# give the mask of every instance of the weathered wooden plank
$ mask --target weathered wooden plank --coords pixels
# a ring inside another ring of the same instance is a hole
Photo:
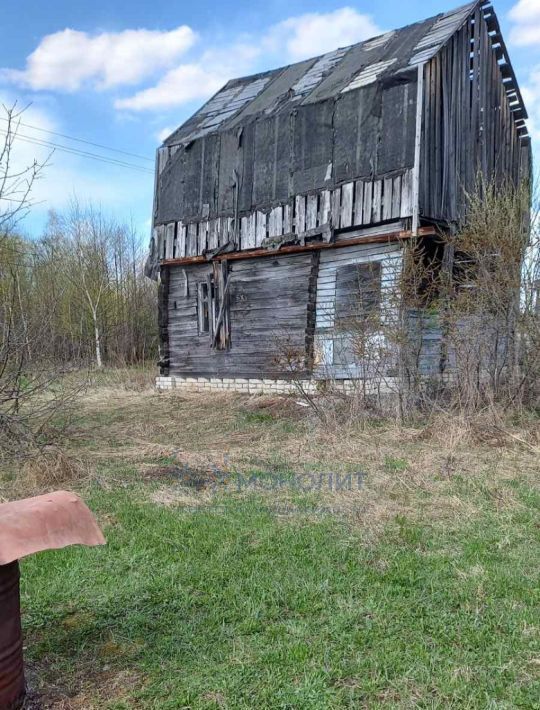
[[[382,209],[382,220],[385,221],[392,219],[392,178],[385,178],[383,184]]]
[[[217,249],[219,244],[218,225],[218,219],[213,219],[209,221],[208,244],[208,249],[211,250]]]
[[[422,139],[422,117],[424,109],[423,105],[424,97],[424,64],[419,64],[418,69],[416,95],[416,116],[414,146],[414,163],[412,179],[412,186],[407,176],[405,182],[408,190],[404,190],[402,184],[400,215],[406,217],[412,213],[412,226],[413,234],[416,234],[420,225],[420,167]]]
[[[216,220],[217,222],[216,228],[217,236],[217,246],[219,247],[223,245],[226,241],[226,234],[224,234],[224,218],[220,217]]]
[[[175,223],[173,222],[166,225],[165,230],[165,243],[164,248],[165,258],[173,258],[173,251],[175,231]]]
[[[424,68],[424,91],[423,98],[424,102],[423,119],[423,149],[422,153],[423,157],[421,174],[422,186],[422,207],[429,215],[431,208],[431,200],[430,181],[432,169],[431,168],[431,130],[432,122],[431,118],[432,110],[431,89],[432,85],[431,68],[431,62],[427,62]],[[401,185],[400,187],[399,195],[401,195]]]
[[[209,272],[206,278],[206,282],[208,298],[208,317],[209,327],[208,332],[209,334],[210,344],[213,340],[214,331],[215,325],[216,316],[215,307],[215,298],[212,296],[213,292],[213,283],[212,276]]]
[[[197,223],[192,222],[187,225],[187,237],[186,256],[197,256]]]
[[[292,233],[293,229],[292,220],[292,207],[291,203],[286,203],[283,207],[283,229],[282,233],[287,234]]]
[[[249,218],[249,229],[250,241],[252,244],[252,248],[255,248],[257,240],[257,216],[256,212],[252,212]]]
[[[181,220],[177,224],[177,257],[182,258],[186,256],[186,227]]]
[[[269,229],[268,231],[269,237],[274,237],[279,236],[283,234],[283,209],[281,205],[279,205],[271,210],[269,217]]]
[[[401,186],[400,211],[400,216],[403,218],[413,215],[413,220],[416,208],[416,220],[418,220],[418,211],[417,206],[415,209],[415,199],[418,205],[418,194],[413,195],[413,175],[411,171],[407,171],[402,177]],[[413,224],[413,232],[415,232],[418,227],[418,221],[416,221],[416,230]]]
[[[373,182],[372,203],[371,220],[373,223],[377,223],[381,221],[382,195],[382,180],[376,180]]]
[[[449,215],[451,219],[457,219],[457,189],[459,185],[459,180],[457,168],[458,154],[460,146],[459,137],[457,130],[457,124],[461,112],[461,108],[458,102],[460,75],[458,62],[458,50],[459,38],[456,34],[446,50],[446,54],[448,69],[451,75],[450,87],[451,95],[447,99],[449,106],[449,134],[450,145],[449,158],[447,162],[448,200]]]
[[[356,226],[362,225],[363,221],[363,207],[364,185],[364,181],[358,180],[355,184],[354,196],[353,215],[353,224]]]
[[[209,225],[208,220],[204,220],[199,222],[198,233],[197,237],[198,243],[197,250],[198,248],[198,254],[203,254],[207,250],[208,234]]]
[[[295,232],[299,234],[305,231],[306,217],[306,195],[297,195],[295,199]]]
[[[442,133],[441,129],[443,125],[442,114],[442,108],[441,65],[439,56],[435,55],[431,61],[433,65],[434,75],[434,123],[433,127],[434,135],[433,164],[433,174],[431,182],[434,199],[434,210],[433,215],[437,217],[441,215],[442,201],[442,196],[441,192],[442,184],[442,151],[443,147],[442,142]]]
[[[363,211],[362,224],[371,224],[372,205],[372,201],[373,183],[370,181],[364,183]]]
[[[340,228],[346,228],[351,226],[353,222],[353,205],[354,183],[350,182],[343,185],[341,189]]]
[[[249,243],[249,237],[248,233],[249,223],[249,219],[246,215],[240,218],[240,247],[243,251],[250,248]]]
[[[392,219],[400,218],[401,202],[401,188],[402,180],[401,176],[396,176],[392,181],[392,209],[391,207],[392,215],[391,213]]]
[[[337,188],[331,192],[331,219],[333,225],[336,229],[340,227],[340,218],[341,196],[341,188]]]
[[[256,244],[256,213],[252,213],[246,218],[246,236],[244,249],[250,249],[255,248]]]
[[[159,225],[154,228],[154,238],[159,259],[164,259],[165,257],[166,244],[165,243],[165,229],[164,225]]]
[[[165,146],[158,149],[158,172],[161,176],[161,174],[166,165],[169,158],[169,151],[170,149],[166,146]]]
[[[320,209],[319,224],[329,224],[331,217],[331,194],[329,190],[324,190],[321,192],[320,205]]]
[[[173,258],[175,258],[180,255],[179,254],[178,232],[177,231],[177,225],[176,221],[173,225],[173,245],[172,250]]]
[[[268,215],[264,212],[258,211],[256,214],[256,247],[260,246],[266,237],[267,235],[267,219]]]
[[[204,332],[204,312],[202,307],[198,307],[197,311],[198,323],[198,332],[200,333]],[[198,303],[201,304],[203,303],[205,283],[199,282],[197,285],[197,293]]]
[[[311,194],[307,196],[306,217],[306,230],[313,229],[317,226],[317,218],[318,194]]]
[[[227,241],[234,242],[237,237],[235,230],[235,219],[232,217],[226,217],[226,227]]]

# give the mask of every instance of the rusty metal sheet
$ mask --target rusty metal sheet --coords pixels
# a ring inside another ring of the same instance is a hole
[[[17,561],[9,564],[0,566],[0,709],[5,710],[13,710],[22,706],[25,693],[25,680],[24,676],[22,635],[20,614],[19,567]]]
[[[50,549],[57,549],[76,544],[93,546],[105,544],[105,540],[90,510],[76,494],[65,490],[0,505],[0,565],[5,565],[13,561],[37,552]]]

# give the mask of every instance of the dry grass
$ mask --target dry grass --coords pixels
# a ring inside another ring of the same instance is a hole
[[[123,569],[131,568],[134,549],[142,560],[158,555],[164,580],[155,588],[155,568],[149,573],[147,590],[157,590],[149,628],[160,628],[145,651],[149,664],[142,664],[134,645],[146,636],[147,616],[135,607],[124,625],[123,613],[109,618],[108,600],[123,583],[121,576],[102,582],[101,597],[91,599],[96,618],[86,618],[85,596],[78,599],[61,621],[61,642],[70,637],[78,655],[67,652],[68,674],[51,662],[60,656],[46,644],[39,652],[34,684],[42,708],[70,710],[146,706],[134,698],[167,692],[185,678],[164,669],[156,684],[156,668],[178,650],[178,638],[199,643],[200,666],[189,679],[202,699],[197,707],[221,706],[221,689],[215,683],[216,666],[208,670],[209,657],[197,613],[171,615],[160,625],[161,613],[176,604],[177,587],[170,588],[171,570],[205,568],[209,549],[229,550],[226,567],[234,564],[234,551],[248,545],[255,555],[243,558],[238,577],[245,572],[246,559],[254,560],[249,577],[258,586],[255,598],[267,598],[270,581],[259,571],[280,564],[292,580],[343,552],[324,531],[330,515],[338,518],[362,564],[332,567],[341,575],[373,566],[382,578],[387,570],[396,570],[396,555],[407,570],[408,557],[399,557],[403,546],[429,567],[432,557],[455,563],[460,585],[481,589],[491,579],[490,556],[472,560],[463,553],[463,532],[488,523],[497,528],[497,545],[510,545],[524,534],[512,514],[524,507],[523,489],[540,489],[539,457],[535,453],[538,422],[531,419],[521,425],[483,415],[473,419],[452,418],[442,413],[423,426],[403,427],[379,421],[339,427],[324,426],[293,397],[249,397],[234,393],[157,392],[151,389],[115,388],[107,382],[87,392],[80,402],[77,426],[66,443],[64,457],[52,458],[47,471],[26,470],[26,485],[84,488],[109,541],[117,541],[107,549]],[[362,485],[340,488],[324,485],[311,491],[294,487],[290,481],[331,473],[342,476],[363,472]],[[54,571],[41,567],[32,583],[42,593],[29,646],[40,641],[42,616],[52,603],[47,587]],[[422,685],[418,691],[404,677],[399,692],[392,687],[382,690],[377,702],[394,705],[405,691],[415,705],[431,697]],[[197,606],[200,594],[209,593],[209,610],[222,592],[212,566],[202,588],[200,578],[193,591]],[[309,555],[292,558],[273,545],[267,549],[260,540],[280,540],[288,551],[291,539],[303,540]],[[405,608],[391,609],[385,622],[398,623],[396,639],[415,632],[415,621],[403,628],[400,620]],[[215,620],[219,629],[240,597],[234,584]],[[181,547],[162,543],[191,527],[198,544]],[[327,639],[318,641],[309,617],[306,645],[321,642],[320,658],[326,657]],[[345,672],[336,682],[352,691],[361,680]],[[418,591],[411,610],[427,596],[418,576]],[[467,681],[469,670],[465,660],[454,670]],[[447,602],[445,614],[453,613],[459,600],[457,595]],[[451,580],[444,566],[433,569],[442,590],[441,574]],[[429,531],[422,544],[416,544],[415,528]],[[235,661],[223,671],[227,677],[241,671]],[[335,628],[345,629],[359,622],[355,615]],[[245,626],[235,632],[239,644],[246,639]],[[274,511],[274,516],[261,515],[251,505]],[[295,622],[309,615],[307,600]],[[254,476],[261,486],[238,485]],[[434,608],[430,624],[438,623],[440,609]],[[276,644],[275,636],[261,640],[264,647]],[[221,515],[215,516],[196,515],[212,508]],[[374,658],[372,669],[381,668],[385,659]],[[212,682],[196,686],[210,671]],[[431,535],[439,541],[435,546],[424,544]],[[346,655],[346,642],[335,658]],[[305,590],[306,597],[315,594],[315,587]],[[278,478],[284,485],[267,485]],[[209,637],[216,632],[208,621]],[[229,653],[229,630],[224,653]],[[391,537],[404,524],[395,541]],[[249,638],[260,639],[262,630]],[[491,538],[487,527],[488,552]]]
[[[121,389],[127,391],[142,391],[153,388],[155,380],[155,373],[153,368],[136,367],[126,368],[117,367],[119,368],[109,368],[99,371],[95,370],[90,373],[89,384],[92,388],[100,389],[109,387],[116,390]]]
[[[245,476],[255,473],[302,475],[311,472],[366,473],[362,487],[338,491],[324,486],[316,492],[318,504],[335,511],[374,531],[399,514],[416,520],[437,520],[452,524],[477,514],[475,496],[455,496],[455,477],[465,479],[471,491],[480,491],[500,509],[519,505],[516,496],[501,482],[518,476],[537,486],[539,479],[538,458],[535,453],[539,422],[529,422],[526,429],[483,414],[471,420],[442,414],[432,418],[427,425],[408,428],[390,424],[332,427],[324,427],[293,397],[248,397],[234,393],[159,393],[151,389],[115,389],[106,384],[88,391],[80,404],[80,423],[67,448],[67,457],[47,466],[46,482],[51,485],[71,480],[76,486],[89,468],[107,486],[119,484],[123,475],[118,469],[135,470],[138,481],[160,484],[150,497],[159,505],[193,507],[211,504],[223,491],[194,490],[177,480],[162,481],[158,474],[164,465],[234,472]],[[270,504],[289,504],[294,496],[289,486],[278,490],[258,491]],[[34,468],[26,480],[42,486],[44,474]],[[78,460],[75,473],[63,472],[62,463]],[[237,492],[234,484],[225,489],[231,496],[246,495],[251,491]],[[113,475],[100,476],[99,471],[112,466]]]
[[[71,486],[79,485],[90,476],[90,465],[77,457],[69,456],[57,447],[48,447],[35,456],[30,458],[23,463],[20,477],[17,482],[17,486],[21,491],[23,486],[37,492],[45,492],[56,489],[67,484]]]
[[[91,463],[73,455],[68,455],[61,449],[55,446],[50,446],[35,452],[26,458],[15,467],[12,464],[11,475],[3,477],[0,471],[0,502],[12,499],[27,497],[65,488],[80,488],[91,476]]]
[[[82,663],[75,680],[72,680],[69,686],[47,684],[46,688],[41,688],[37,680],[38,676],[44,671],[39,668],[30,668],[27,674],[31,690],[24,706],[26,710],[100,710],[106,707],[111,707],[110,703],[119,704],[124,699],[129,699],[129,708],[136,708],[131,697],[135,688],[141,687],[142,683],[140,676],[132,670],[114,671],[108,669],[106,664],[99,669],[95,669],[95,664],[90,662]],[[105,649],[104,657],[108,654]]]
[[[325,484],[314,492],[317,505],[340,514],[375,532],[399,514],[415,520],[437,520],[452,524],[472,517],[478,512],[474,492],[479,491],[499,509],[519,505],[516,495],[502,482],[519,477],[536,486],[540,480],[536,442],[540,439],[538,420],[528,421],[525,427],[511,426],[503,417],[484,412],[471,418],[437,414],[425,426],[403,427],[389,423],[379,423],[324,427],[295,397],[245,396],[234,393],[157,392],[149,387],[113,387],[108,380],[88,390],[80,402],[78,423],[63,451],[52,448],[25,463],[9,485],[4,485],[4,498],[19,497],[62,487],[80,488],[92,477],[108,488],[136,481],[155,485],[150,497],[158,505],[192,507],[209,505],[225,493],[232,496],[252,494],[253,489],[238,491],[233,479],[226,487],[195,490],[183,481],[162,475],[165,466],[186,467],[190,470],[230,472],[242,475],[294,475],[363,472],[362,485],[340,490]],[[271,505],[289,505],[294,510],[295,491],[287,485],[255,491]],[[455,478],[463,479],[473,494],[469,496],[455,496]]]

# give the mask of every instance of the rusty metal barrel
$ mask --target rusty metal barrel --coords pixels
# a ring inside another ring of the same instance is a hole
[[[60,549],[69,545],[104,545],[105,540],[89,509],[77,495],[64,491],[59,491],[23,500],[0,504],[0,710],[16,710],[22,706],[25,698],[25,686],[20,606],[19,577],[19,559],[44,550]]]
[[[0,709],[13,710],[22,706],[25,694],[25,685],[21,621],[19,610],[20,606],[19,579],[19,562],[15,561],[5,565],[0,565]]]

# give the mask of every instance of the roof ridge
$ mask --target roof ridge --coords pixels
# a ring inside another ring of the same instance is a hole
[[[332,50],[323,54],[269,70],[231,79],[192,116],[164,141],[165,145],[186,144],[205,135],[231,129],[260,115],[269,115],[307,103],[317,103],[342,93],[363,87],[376,82],[385,76],[402,74],[429,60],[463,24],[469,15],[486,0],[474,0],[456,8],[404,26],[384,32],[359,42]]]
[[[392,33],[396,33],[414,26],[426,23],[432,20],[435,21],[441,18],[458,13],[466,8],[470,8],[471,12],[478,4],[483,4],[484,0],[473,0],[451,10],[427,17],[395,28],[389,29],[360,41],[349,45],[339,46],[333,49],[318,55],[307,57],[298,61],[268,70],[231,78],[222,88],[226,88],[231,82],[244,81],[294,66],[310,61],[316,62],[326,56],[340,50],[348,50],[368,43]]]

